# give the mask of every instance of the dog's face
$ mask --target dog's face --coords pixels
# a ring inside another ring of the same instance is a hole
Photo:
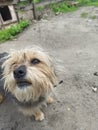
[[[15,96],[16,99],[21,102],[26,101],[28,102],[30,100],[37,101],[40,96],[44,96],[50,93],[57,81],[57,79],[54,70],[53,64],[51,59],[49,55],[44,52],[43,50],[39,49],[23,49],[25,50],[15,51],[10,54],[9,55],[6,60],[3,64],[4,72],[5,85],[5,89]]]

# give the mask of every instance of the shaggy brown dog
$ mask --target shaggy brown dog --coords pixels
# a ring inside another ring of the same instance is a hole
[[[55,69],[54,64],[52,60],[49,55],[40,48],[34,48],[30,49],[27,49],[15,51],[11,52],[6,58],[6,59],[3,64],[3,66],[4,72],[3,70],[4,86],[5,90],[6,90],[11,93],[11,94],[19,106],[19,110],[25,115],[29,115],[30,116],[34,115],[35,119],[36,120],[40,120],[40,121],[44,119],[44,115],[40,108],[43,103],[52,103],[53,101],[53,100],[50,96],[50,94],[57,83],[57,77],[55,73]]]

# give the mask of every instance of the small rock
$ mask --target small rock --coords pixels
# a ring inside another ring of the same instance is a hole
[[[94,72],[94,76],[98,76],[98,72]]]
[[[92,20],[90,19],[88,19],[87,22],[92,22]]]
[[[94,68],[96,68],[96,65],[94,65]]]
[[[37,23],[37,20],[33,20],[33,23]]]
[[[70,108],[67,108],[68,111],[70,111]]]
[[[56,14],[55,12],[55,15],[59,15],[60,13],[61,12],[57,12]]]
[[[35,30],[36,30],[36,28],[32,28]]]
[[[96,92],[97,91],[97,87],[92,87],[93,92]]]
[[[44,14],[43,17],[48,17],[48,14]]]
[[[13,41],[17,41],[16,37],[15,39],[14,37]]]
[[[43,22],[47,22],[49,20],[43,19],[40,20]]]

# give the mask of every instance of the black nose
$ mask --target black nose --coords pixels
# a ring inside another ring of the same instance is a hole
[[[26,73],[26,67],[27,66],[23,65],[19,67],[14,70],[13,75],[14,73],[14,78],[17,79],[23,79],[25,77]]]

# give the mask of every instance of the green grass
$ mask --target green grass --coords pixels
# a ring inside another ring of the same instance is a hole
[[[0,43],[5,41],[8,40],[12,39],[18,34],[24,30],[28,25],[29,27],[29,21],[22,21],[18,23],[18,24],[10,26],[9,28],[2,30],[0,30]]]
[[[90,6],[98,6],[98,2],[91,2],[86,5]]]
[[[64,0],[64,1],[59,3],[53,4],[48,5],[49,9],[50,7],[54,13],[60,12],[64,13],[74,11],[78,10],[77,9],[77,7],[76,6],[72,6],[68,7],[66,3],[66,1],[67,1],[69,0]],[[98,0],[74,0],[80,3],[78,4],[81,6],[98,6]],[[19,2],[18,6],[19,5],[20,6],[26,5],[28,2],[28,0],[27,1]],[[42,11],[45,7],[37,7],[35,8],[39,11]],[[41,2],[44,0],[34,0],[35,3]]]
[[[66,0],[63,2],[55,4],[51,4],[50,7],[54,13],[61,12],[65,13],[68,12],[75,11],[79,8],[75,6],[72,6],[68,7],[66,3]],[[75,0],[80,3],[78,4],[81,6],[98,6],[98,0]],[[85,14],[81,14],[82,16],[80,17],[87,17],[87,14],[83,13]],[[91,18],[94,19],[95,19],[95,15],[94,17]]]
[[[78,8],[74,6],[68,7],[66,3],[67,2],[60,2],[62,3],[52,4],[51,3],[50,7],[54,13],[60,12],[64,13],[74,11],[78,10],[76,9]]]
[[[27,1],[20,1],[19,3],[18,1],[18,6],[21,6],[19,7],[27,5],[29,2]]]
[[[91,19],[96,19],[96,15],[94,15],[92,16],[88,17]]]
[[[86,12],[82,12],[81,15],[82,18],[89,18],[94,20],[95,18],[96,20],[96,15],[91,15],[90,13]]]
[[[79,2],[81,6],[98,6],[98,0],[75,0]]]
[[[74,6],[68,7],[66,3],[66,0],[64,2],[53,4],[48,5],[48,6],[54,13],[61,12],[63,13],[77,10],[77,7]],[[22,1],[24,2],[19,2],[18,6],[23,6],[27,4],[29,2],[27,1]],[[44,5],[43,7],[36,7],[37,10],[40,11],[44,9],[45,9]],[[34,0],[35,3],[41,2],[44,0]]]
[[[86,5],[92,5],[90,6],[94,5],[92,6],[98,6],[98,0],[73,0],[79,2],[81,6]],[[26,1],[22,1],[18,3],[18,6],[23,6],[29,3],[29,1],[27,0]],[[38,3],[44,1],[42,0],[31,0],[35,2],[33,3]],[[63,0],[65,1],[60,3],[67,3],[65,2],[69,0],[67,0]],[[55,4],[55,5],[59,6],[56,4]]]

